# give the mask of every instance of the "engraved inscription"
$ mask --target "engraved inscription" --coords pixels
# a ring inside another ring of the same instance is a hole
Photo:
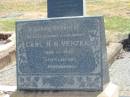
[[[71,18],[64,18],[43,20],[31,21],[26,21],[18,22],[16,26],[17,28],[17,66],[18,84],[18,88],[21,89],[41,89],[46,90],[51,89],[58,90],[62,89],[64,90],[68,89],[81,90],[101,90],[102,88],[102,55],[103,51],[102,44],[102,37],[101,32],[102,34],[100,22],[102,22],[102,18],[100,17],[73,17]]]

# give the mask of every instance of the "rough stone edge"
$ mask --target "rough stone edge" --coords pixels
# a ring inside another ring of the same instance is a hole
[[[5,51],[0,54],[2,54],[0,60],[0,69],[2,69],[7,66],[11,64],[15,61],[16,61],[16,56],[15,58],[16,53],[15,49],[13,50],[9,52],[8,53],[8,49],[7,52],[5,49]]]
[[[96,92],[92,92],[78,91],[54,91],[56,92],[48,91],[49,92],[45,91],[44,92],[42,91],[16,91],[13,93],[12,94],[10,97],[119,97],[119,87],[111,82],[110,82],[104,90],[103,92],[100,91]]]
[[[110,66],[114,61],[116,57],[117,56],[118,56],[123,47],[124,46],[120,43],[110,43],[108,47],[107,45],[107,61]]]
[[[76,91],[78,92],[74,91],[70,92],[71,91],[65,91],[67,92],[63,91],[59,91],[51,92],[52,91],[48,92],[36,91],[17,91],[10,96],[11,97],[97,97],[98,94],[100,94],[100,92],[82,92]]]
[[[15,54],[16,56],[16,51],[15,38],[15,34],[14,32],[8,40],[10,41],[10,42],[2,46],[1,45],[0,54],[0,69],[2,69],[7,66],[11,64],[15,61],[16,61],[16,57]]]
[[[113,83],[111,82],[110,82],[101,94],[100,94],[96,97],[119,97],[119,87]]]

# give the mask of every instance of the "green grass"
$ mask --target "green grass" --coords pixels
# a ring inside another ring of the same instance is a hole
[[[109,30],[119,32],[125,33],[130,32],[130,19],[121,17],[114,16],[112,17],[105,17],[105,26],[106,30]],[[5,31],[11,31],[15,30],[15,19],[0,19],[0,30]]]
[[[47,8],[46,10],[46,3],[43,2],[43,0],[39,0],[39,2],[35,3],[36,2],[29,0],[31,1],[19,0],[3,0],[1,1],[0,2],[0,15],[2,15],[7,14],[7,15],[14,12],[15,14],[15,12],[18,13],[27,12],[29,13],[34,12],[38,12],[36,11],[41,12],[46,12]],[[15,19],[9,18],[11,19],[7,18],[7,19],[0,18],[0,31],[14,31],[15,29]],[[18,17],[15,18],[18,19]]]
[[[0,19],[0,31],[14,31],[15,29],[15,19]]]
[[[116,13],[118,12],[119,14],[120,12],[119,10],[117,12],[117,10],[118,9],[124,9],[121,12],[125,11],[124,7],[126,7],[126,9],[130,9],[127,7],[130,7],[130,2],[128,3],[121,2],[119,3],[116,2],[112,3],[114,2],[110,2],[103,0],[99,0],[95,2],[94,0],[92,3],[92,0],[88,0],[87,5],[87,10],[89,15],[90,12],[92,16],[95,12],[97,14],[99,12],[103,14],[104,16],[105,14],[105,24],[106,30],[112,31],[115,32],[121,32],[123,33],[130,32],[130,18],[125,17],[121,16],[114,16],[118,14]],[[46,12],[46,3],[43,2],[43,0],[38,0],[40,1],[36,3],[31,1],[30,2],[28,1],[25,2],[24,0],[2,0],[0,3],[0,13],[3,14],[2,12],[10,13],[11,12],[31,12],[31,11],[35,12],[39,11],[42,12]],[[15,30],[15,19],[0,19],[0,30],[6,31],[10,31]],[[124,6],[123,8],[121,7]],[[121,13],[123,14],[125,13]]]
[[[112,16],[114,17],[105,17],[105,26],[107,30],[110,30],[118,32],[126,33],[130,33],[130,18],[125,18],[117,16]]]
[[[124,34],[124,33],[128,33],[129,32],[130,34],[130,18],[129,14],[130,10],[130,0],[125,1],[127,0],[122,1],[124,0],[120,1],[122,0],[86,0],[88,1],[87,4],[88,2],[87,6],[88,4],[87,9],[87,13],[91,15],[104,15],[105,17],[105,24],[106,30],[108,30],[114,33],[114,34],[118,32],[120,32]]]

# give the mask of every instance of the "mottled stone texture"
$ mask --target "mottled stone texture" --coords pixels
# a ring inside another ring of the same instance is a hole
[[[17,91],[13,93],[10,97],[96,97],[102,92],[87,92],[83,91],[85,92],[81,91],[83,92],[79,91],[74,91],[76,92],[72,91],[61,91],[53,92],[49,91],[51,92],[36,91]]]
[[[10,97],[119,97],[119,87],[116,85],[112,83],[109,83],[106,87],[103,92],[99,91],[92,92],[82,91],[17,91],[11,94]]]
[[[17,41],[16,40],[17,48],[17,81],[18,89],[45,90],[82,90],[93,91],[102,90],[104,82],[107,76],[108,69],[106,66],[106,56],[104,27],[103,24],[103,17],[75,17],[71,18],[69,17],[67,18],[54,18],[45,20],[23,21],[19,21],[16,23]]]
[[[47,1],[48,7],[48,15],[49,19],[51,17],[58,17],[73,16],[83,16],[83,0],[47,0],[48,2]]]

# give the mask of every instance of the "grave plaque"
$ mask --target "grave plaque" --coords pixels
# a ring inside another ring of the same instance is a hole
[[[86,13],[84,13],[85,11],[85,0],[48,0],[48,4],[47,2],[48,6],[48,16],[49,18],[54,17],[59,17],[74,16],[84,16],[82,15]]]
[[[17,21],[16,26],[16,34],[17,39],[16,43],[17,47],[17,81],[18,89],[25,89],[46,90],[80,90],[93,91],[102,90],[103,86],[103,82],[104,62],[104,55],[102,54],[106,53],[105,48],[104,39],[105,35],[104,34],[103,17],[97,16],[99,17],[81,17],[53,18],[44,20],[24,21]]]

